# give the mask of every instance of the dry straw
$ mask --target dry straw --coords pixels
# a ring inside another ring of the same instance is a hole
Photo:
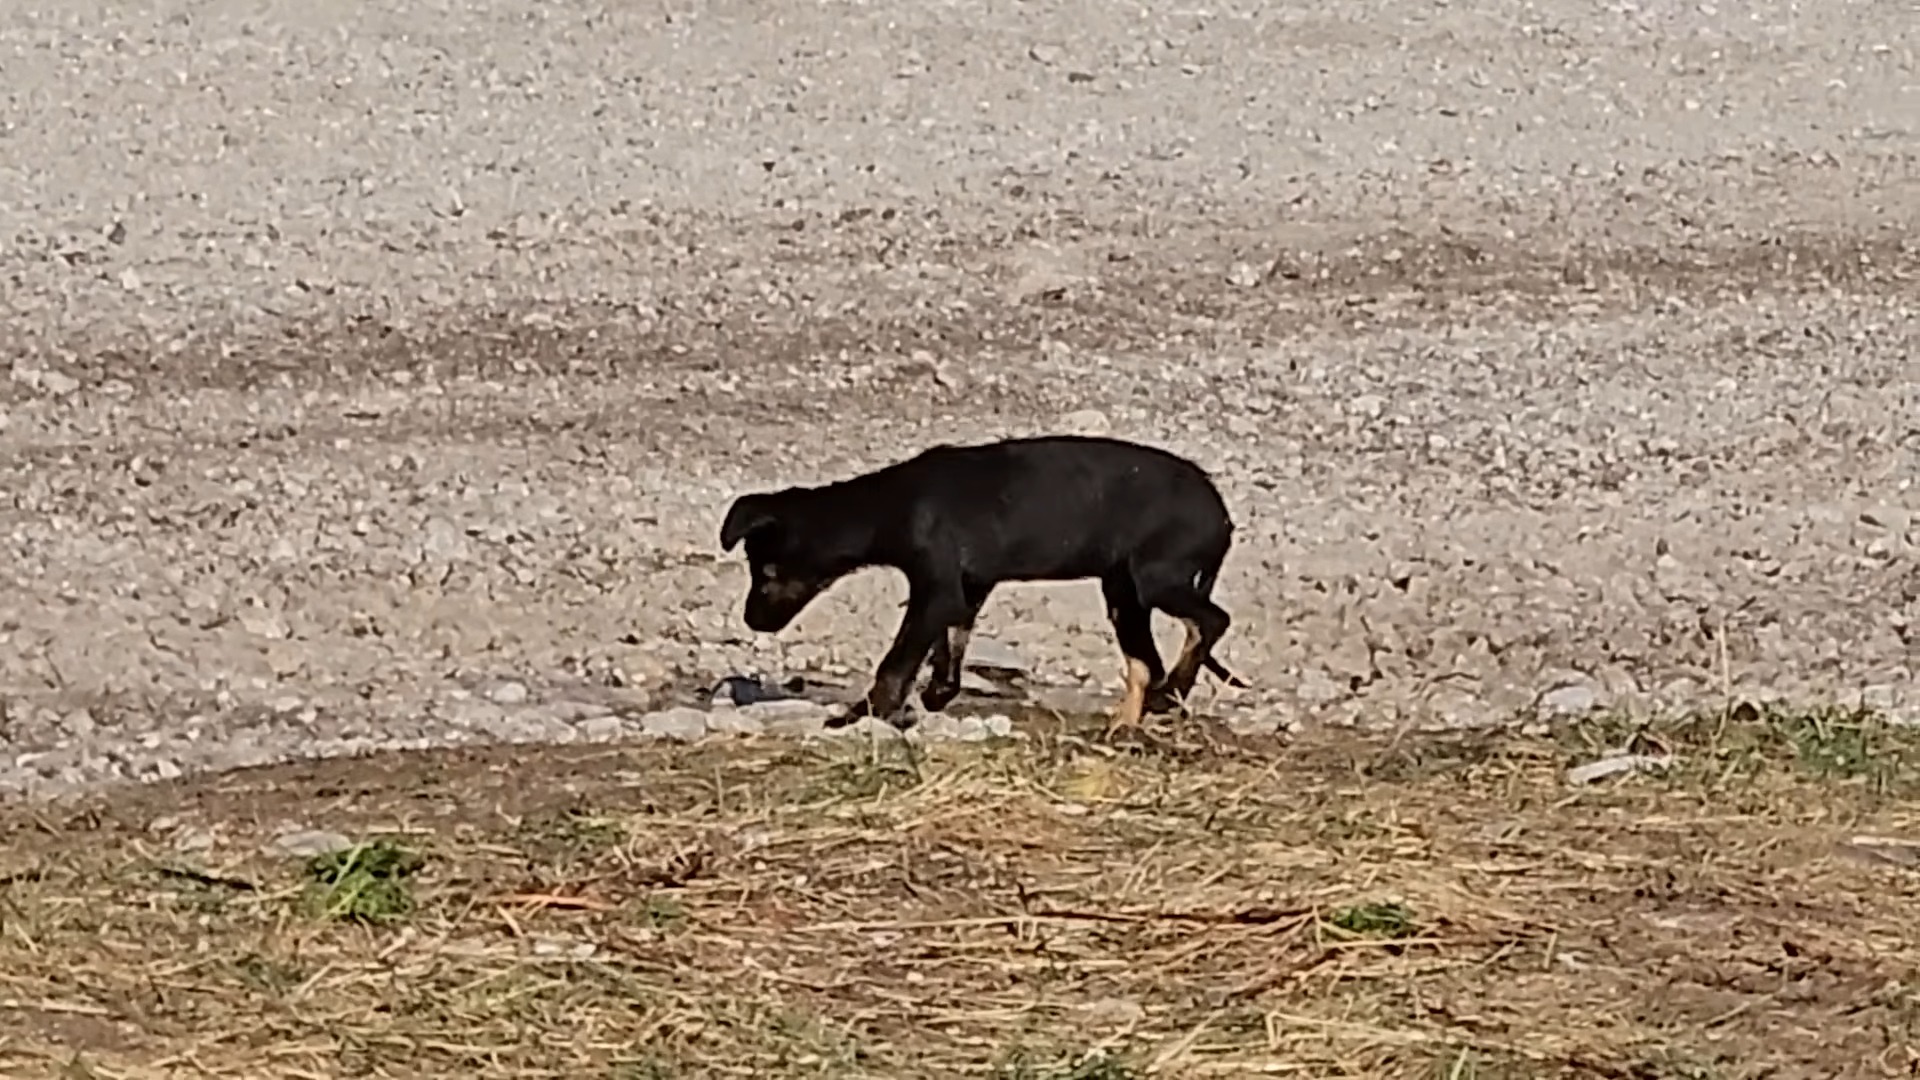
[[[11,1077],[1029,1077],[1808,1077],[1913,1075],[1920,1010],[1920,855],[1903,735],[1854,716],[1743,712],[1645,733],[1597,724],[1542,739],[1502,736],[1381,739],[1333,731],[1289,743],[1189,736],[1190,745],[1104,748],[1075,724],[1025,723],[1032,739],[989,747],[796,749],[774,744],[464,752],[282,768],[124,794],[90,807],[0,810],[0,1075]],[[287,820],[351,834],[393,868],[375,909],[330,907],[319,868],[259,851]],[[1565,767],[1631,740],[1658,740],[1680,767],[1570,788]]]

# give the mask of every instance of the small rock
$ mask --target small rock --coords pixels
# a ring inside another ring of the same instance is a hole
[[[1347,401],[1346,412],[1371,419],[1377,418],[1383,413],[1386,406],[1385,399],[1378,395],[1372,394],[1360,394]]]
[[[900,733],[889,724],[869,716],[860,718],[852,723],[836,728],[829,728],[819,724],[800,733],[809,737],[831,740],[877,740],[882,741],[902,737]],[[916,734],[921,730],[917,724],[908,734]]]
[[[1011,738],[1014,733],[1014,726],[1012,718],[1004,714],[994,714],[982,718],[982,723],[990,737],[999,738]]]
[[[339,833],[321,830],[300,830],[279,835],[261,848],[262,853],[271,857],[299,858],[304,859],[327,855],[353,847],[351,839]]]
[[[420,544],[421,552],[425,557],[446,562],[458,562],[467,559],[472,551],[464,531],[448,519],[436,516],[427,520]]]
[[[838,707],[820,702],[800,700],[762,703],[741,709],[743,713],[754,716],[762,732],[776,736],[809,739],[832,733],[825,726],[826,721],[837,713]]]
[[[914,349],[907,360],[901,362],[895,369],[898,374],[912,378],[925,378],[942,388],[951,389],[959,385],[959,380],[950,367],[939,362],[932,352],[922,349]]]
[[[78,707],[63,718],[60,726],[67,735],[79,739],[89,738],[96,733],[98,725],[88,709]]]
[[[591,958],[597,953],[597,946],[591,941],[574,941],[557,938],[542,937],[534,939],[531,948],[532,955],[549,958],[563,958],[583,961]]]
[[[1111,420],[1105,413],[1097,409],[1088,408],[1074,411],[1067,414],[1060,419],[1060,426],[1066,433],[1085,435],[1103,435],[1111,430]]]
[[[942,712],[920,715],[917,725],[909,731],[928,741],[955,739],[959,737],[964,724],[972,718],[953,717]]]
[[[1592,687],[1576,683],[1555,688],[1541,695],[1537,707],[1542,716],[1553,718],[1578,716],[1593,711],[1599,704],[1598,694]]]
[[[596,702],[577,700],[556,700],[543,703],[528,711],[533,718],[544,721],[552,721],[570,724],[589,717],[601,715],[604,711],[604,705]]]
[[[449,722],[461,729],[487,731],[495,729],[506,721],[506,714],[503,708],[490,703],[470,700],[452,700],[444,706],[443,714]]]
[[[648,714],[640,719],[640,728],[644,734],[654,737],[689,741],[697,739],[707,732],[709,725],[709,713],[686,705]]]
[[[792,698],[779,700],[758,702],[751,705],[741,707],[738,711],[763,726],[776,721],[801,721],[822,722],[834,713],[834,706],[806,699]]]
[[[1266,275],[1260,270],[1247,262],[1236,262],[1229,270],[1226,277],[1229,284],[1237,288],[1248,289],[1259,285]]]
[[[1310,708],[1324,706],[1347,696],[1348,691],[1338,685],[1325,673],[1315,668],[1308,668],[1300,674],[1296,695],[1299,701]]]
[[[612,742],[624,737],[628,727],[620,717],[611,714],[595,716],[581,720],[576,726],[579,738],[583,741],[597,743]]]
[[[500,705],[516,705],[525,703],[530,696],[528,688],[522,683],[514,681],[507,681],[494,686],[488,693],[489,700]]]
[[[1063,57],[1063,51],[1060,47],[1044,43],[1031,46],[1027,53],[1032,60],[1047,66],[1056,66]]]
[[[269,667],[278,679],[289,679],[303,671],[308,659],[308,651],[296,642],[280,641],[267,643],[266,656]]]
[[[271,641],[286,640],[291,637],[291,628],[287,621],[277,613],[268,610],[253,608],[241,613],[236,620],[242,629],[251,634]]]
[[[970,640],[963,668],[985,673],[1024,675],[1031,672],[1032,666],[1026,659],[1009,647],[992,639],[976,637]]]
[[[1671,756],[1624,754],[1609,757],[1567,770],[1566,779],[1571,784],[1587,784],[1613,776],[1637,771],[1666,769],[1674,762]]]
[[[20,753],[14,759],[12,767],[17,770],[32,770],[45,779],[56,779],[69,769],[77,768],[83,772],[91,771],[91,761],[77,748],[67,747],[53,750]]]
[[[709,733],[724,735],[748,735],[760,733],[764,727],[763,721],[758,717],[736,708],[717,710],[706,715],[706,729]]]
[[[71,393],[78,389],[80,384],[78,380],[54,370],[34,368],[15,364],[11,371],[11,377],[14,381],[40,391],[57,396],[63,396]]]

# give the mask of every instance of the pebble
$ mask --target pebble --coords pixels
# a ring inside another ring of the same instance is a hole
[[[986,673],[1030,674],[1033,668],[1029,660],[1011,647],[990,638],[976,637],[969,642],[963,669]]]
[[[492,687],[488,693],[489,700],[500,705],[516,705],[525,703],[530,695],[528,688],[522,683],[514,681],[504,681]]]
[[[1361,394],[1353,397],[1346,404],[1347,411],[1351,414],[1370,419],[1375,419],[1381,416],[1386,407],[1386,400],[1378,394]]]
[[[709,713],[696,708],[682,706],[648,714],[641,719],[640,726],[642,732],[651,737],[690,741],[699,738],[709,730]]]
[[[422,554],[428,558],[446,562],[458,562],[470,557],[470,547],[464,531],[450,521],[442,517],[433,517],[427,523],[420,541]]]
[[[765,726],[763,721],[756,717],[744,715],[736,708],[721,708],[708,713],[705,718],[705,729],[707,733],[719,735],[749,735],[761,732]]]
[[[83,739],[90,737],[96,732],[98,726],[90,711],[84,708],[78,708],[64,716],[61,726],[66,734],[74,738]]]
[[[62,396],[70,394],[79,389],[80,384],[78,380],[61,372],[50,369],[38,369],[16,365],[11,372],[14,381],[54,396]]]
[[[1069,413],[1062,417],[1060,423],[1061,429],[1069,433],[1084,435],[1100,435],[1108,433],[1112,426],[1109,417],[1102,411],[1095,409],[1081,409]]]
[[[767,726],[783,722],[822,722],[836,711],[833,705],[825,703],[802,699],[786,699],[784,700],[759,702],[752,705],[740,707],[737,711],[740,716],[752,719],[756,723]]]
[[[1541,715],[1550,718],[1573,717],[1590,712],[1599,706],[1599,694],[1591,687],[1581,684],[1571,684],[1547,691],[1539,699],[1538,710]]]
[[[623,737],[627,732],[627,724],[619,717],[611,714],[590,717],[579,721],[576,727],[578,738],[586,742],[601,743],[614,741]]]

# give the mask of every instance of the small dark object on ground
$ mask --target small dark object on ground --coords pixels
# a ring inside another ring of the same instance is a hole
[[[1218,489],[1201,466],[1165,450],[1109,438],[1049,435],[969,446],[941,445],[876,471],[825,485],[743,495],[731,505],[720,532],[723,551],[744,543],[753,579],[744,606],[745,623],[756,632],[776,632],[789,624],[820,592],[845,575],[867,566],[888,566],[904,572],[910,586],[906,614],[865,698],[828,724],[838,728],[870,714],[905,730],[914,720],[903,710],[912,683],[931,652],[933,674],[920,700],[929,711],[940,711],[958,695],[965,650],[977,615],[995,586],[1012,581],[1099,579],[1125,662],[1125,694],[1112,715],[1112,728],[1138,726],[1143,713],[1180,709],[1203,667],[1231,685],[1247,686],[1211,656],[1232,620],[1210,597],[1235,528]],[[1171,668],[1164,668],[1151,633],[1150,614],[1155,607],[1182,621],[1186,642]]]
[[[727,702],[737,706],[754,704],[759,702],[789,700],[802,694],[806,688],[806,680],[801,676],[793,676],[778,683],[769,678],[734,673],[724,678],[707,693],[710,703]]]

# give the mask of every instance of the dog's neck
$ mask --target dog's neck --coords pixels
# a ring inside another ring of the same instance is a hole
[[[901,563],[911,552],[895,550],[905,533],[903,515],[911,512],[888,492],[876,491],[860,477],[812,488],[808,493],[808,524],[814,536],[830,536],[835,568],[844,574],[873,565],[903,569]]]

